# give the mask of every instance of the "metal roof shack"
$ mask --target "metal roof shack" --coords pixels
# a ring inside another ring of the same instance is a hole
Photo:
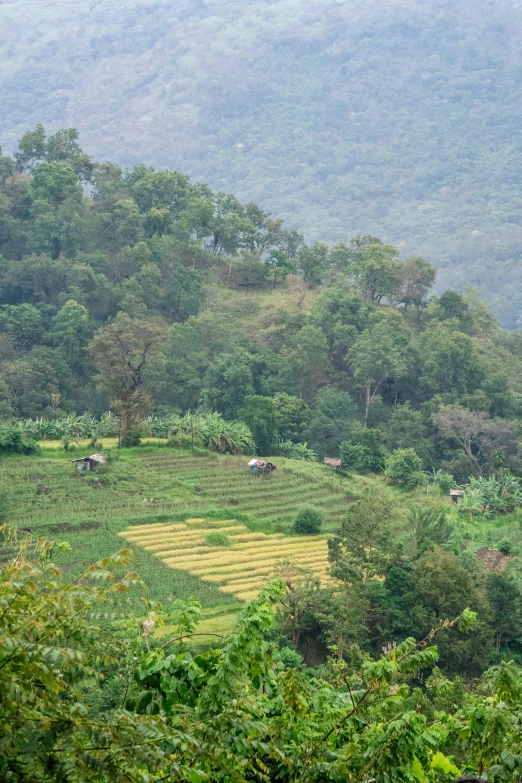
[[[331,458],[325,457],[323,460],[323,464],[336,469],[341,468],[341,459],[339,458]]]
[[[98,454],[94,454],[89,456],[73,460],[72,462],[76,464],[78,470],[82,471],[86,470],[93,471],[95,470],[98,464],[106,464],[106,458],[102,455]]]

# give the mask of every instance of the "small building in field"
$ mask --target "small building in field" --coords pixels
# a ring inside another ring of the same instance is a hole
[[[90,471],[94,471],[99,464],[106,464],[106,458],[102,455],[98,454],[94,454],[86,457],[80,458],[73,460],[73,463],[75,463],[78,470],[83,471],[87,470]]]
[[[340,469],[342,465],[342,462],[340,458],[331,458],[325,457],[323,460],[323,464],[336,469]]]
[[[459,500],[465,495],[465,491],[461,489],[450,489],[450,497],[452,501],[454,504],[458,504]]]

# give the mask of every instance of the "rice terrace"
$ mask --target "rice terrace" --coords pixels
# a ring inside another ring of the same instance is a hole
[[[305,538],[258,532],[249,532],[247,527],[234,521],[209,521],[197,518],[188,520],[184,523],[133,526],[119,534],[132,544],[139,545],[171,567],[194,574],[204,581],[218,586],[221,591],[230,593],[243,600],[253,599],[273,572],[278,563],[295,559],[296,563],[309,569],[324,582],[330,581],[327,576],[327,543],[325,537],[311,536]]]
[[[37,457],[5,457],[0,464],[0,483],[4,489],[6,509],[17,508],[18,526],[40,536],[70,542],[71,552],[54,554],[55,561],[64,566],[71,578],[80,573],[87,563],[128,546],[135,552],[135,567],[147,586],[146,595],[158,600],[195,595],[205,608],[206,623],[217,623],[222,606],[223,619],[256,594],[284,562],[309,570],[325,585],[330,581],[327,575],[327,534],[335,530],[347,506],[355,497],[337,475],[320,465],[275,458],[279,469],[270,476],[256,476],[248,469],[247,458],[177,452],[156,443],[133,449],[105,449],[110,461],[92,473],[79,473],[72,463],[86,448],[65,450],[46,446]],[[297,506],[311,502],[325,511],[324,536],[298,536],[289,534]]]

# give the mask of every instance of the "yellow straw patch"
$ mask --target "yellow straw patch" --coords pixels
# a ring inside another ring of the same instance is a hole
[[[270,534],[249,531],[247,527],[234,520],[209,520],[195,517],[182,523],[173,523],[133,526],[119,534],[133,544],[141,547],[171,567],[188,572],[210,584],[215,584],[222,592],[233,595],[242,600],[251,600],[276,573],[288,561],[293,565],[309,570],[324,584],[333,584],[334,580],[328,576],[328,548],[326,536],[288,536],[282,533]],[[210,546],[206,541],[207,532],[218,529],[229,537],[230,546]],[[300,579],[298,574],[292,579]]]

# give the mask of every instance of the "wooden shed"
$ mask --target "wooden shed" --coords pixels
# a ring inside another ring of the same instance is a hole
[[[98,464],[106,464],[106,458],[99,454],[95,454],[86,457],[80,458],[73,460],[76,465],[78,470],[83,471],[87,470],[90,471],[94,471]]]

